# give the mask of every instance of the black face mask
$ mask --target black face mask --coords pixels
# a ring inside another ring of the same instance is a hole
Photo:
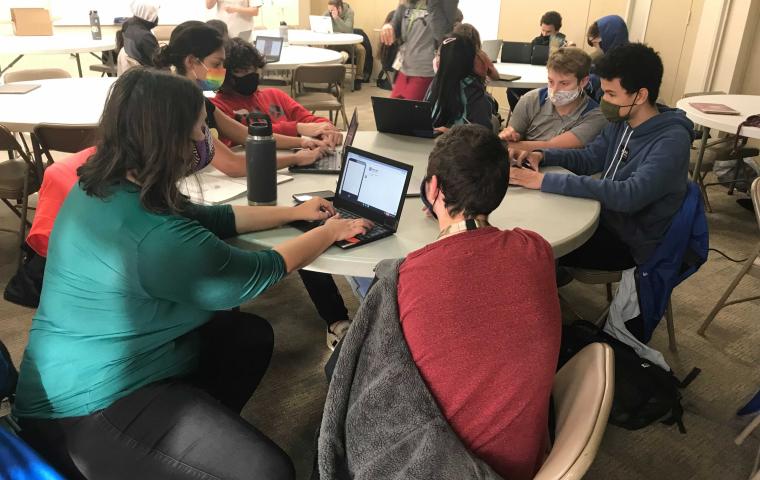
[[[428,210],[434,219],[438,220],[437,214],[434,212],[432,204],[427,197],[426,188],[429,180],[426,176],[421,182],[420,191],[420,197],[423,204]],[[436,197],[437,200],[437,194]]]
[[[233,76],[234,85],[233,88],[238,94],[245,96],[249,96],[256,92],[259,84],[259,78],[260,78],[258,73],[252,73],[241,77],[237,77]]]

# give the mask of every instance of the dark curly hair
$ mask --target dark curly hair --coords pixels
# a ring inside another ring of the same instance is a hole
[[[595,73],[601,78],[608,80],[619,78],[622,87],[630,94],[636,92],[640,89],[646,88],[648,92],[648,102],[654,106],[659,95],[664,70],[662,61],[659,55],[653,48],[641,43],[627,43],[619,46],[609,51],[595,63]]]
[[[156,68],[167,68],[174,66],[178,73],[182,75],[186,73],[184,61],[187,56],[192,55],[202,60],[224,46],[224,38],[219,31],[203,22],[197,21],[187,21],[179,25],[172,31],[169,42],[158,50],[153,59]]]
[[[478,215],[488,215],[500,205],[506,193],[509,179],[509,165],[505,146],[493,132],[484,126],[473,124],[455,126],[438,139],[430,155],[426,174],[428,178],[436,176],[445,198],[445,206],[451,215],[463,213],[466,218],[472,218]]]
[[[560,30],[562,26],[562,18],[559,12],[553,11],[549,11],[542,15],[540,20],[540,24],[553,25],[556,31]]]

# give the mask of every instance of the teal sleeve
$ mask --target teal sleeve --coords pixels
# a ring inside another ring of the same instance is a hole
[[[246,251],[227,244],[207,229],[197,223],[183,219],[177,219],[166,222],[150,231],[138,245],[138,274],[142,286],[149,295],[174,302],[192,305],[203,310],[213,311],[233,308],[258,295],[277,282],[287,273],[284,259],[274,250],[256,251]]]
[[[182,214],[185,217],[196,221],[220,238],[225,239],[230,238],[237,235],[234,212],[230,205],[222,205],[208,206],[200,205],[188,202],[184,207]]]

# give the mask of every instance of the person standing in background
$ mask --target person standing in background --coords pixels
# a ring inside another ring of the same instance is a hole
[[[206,0],[206,9],[217,8],[217,18],[227,24],[230,37],[239,37],[250,41],[252,31],[254,27],[254,17],[258,16],[260,7],[264,4],[261,0]]]
[[[395,80],[391,97],[418,100],[423,98],[435,75],[433,68],[433,60],[438,46],[445,35],[452,31],[459,0],[404,0],[396,10],[391,21],[383,26],[380,33],[381,42],[386,45],[392,45],[396,39],[400,39],[400,47],[393,66],[399,72]]]

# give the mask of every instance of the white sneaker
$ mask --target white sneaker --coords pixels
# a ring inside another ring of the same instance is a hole
[[[331,330],[328,326],[326,336],[327,344],[328,348],[333,352],[337,345],[345,336],[351,324],[348,320],[344,320],[336,323]]]

